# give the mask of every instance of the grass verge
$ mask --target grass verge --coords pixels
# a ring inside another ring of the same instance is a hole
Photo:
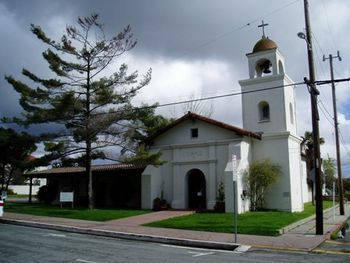
[[[151,212],[147,210],[126,210],[104,209],[96,209],[90,210],[86,208],[61,208],[57,206],[38,204],[14,203],[7,202],[5,206],[4,212],[11,212],[16,213],[29,214],[41,216],[45,216],[66,218],[87,220],[94,221],[106,221],[110,220],[117,219],[139,215]]]
[[[288,225],[312,215],[315,213],[315,207],[310,203],[306,203],[303,212],[297,212],[293,213],[287,212],[270,211],[266,212],[249,212],[238,215],[238,224],[237,222],[238,233],[243,234],[249,234],[271,236],[275,236],[279,235],[278,230]],[[192,215],[168,219],[163,221],[153,222],[145,225],[148,226],[192,230],[228,233],[234,233],[233,222],[233,213],[227,213],[222,214],[218,213],[197,213]],[[326,200],[323,204],[324,210],[332,206],[332,202]]]

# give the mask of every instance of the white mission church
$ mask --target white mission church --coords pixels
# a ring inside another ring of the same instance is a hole
[[[295,87],[285,71],[284,58],[275,42],[264,36],[254,46],[252,53],[247,54],[249,71],[249,78],[239,81],[242,91],[242,108],[243,129],[199,115],[190,112],[153,136],[148,141],[152,151],[161,151],[165,164],[158,167],[148,165],[141,175],[141,206],[145,209],[151,209],[154,199],[161,196],[169,202],[172,208],[179,209],[197,208],[214,209],[219,185],[224,184],[225,194],[226,212],[233,212],[232,156],[235,155],[237,159],[236,175],[238,179],[237,188],[238,208],[239,214],[249,210],[249,202],[245,195],[245,187],[242,181],[242,173],[251,163],[257,160],[268,159],[282,167],[282,175],[266,196],[266,208],[295,212],[303,210],[305,202],[311,201],[311,196],[308,189],[307,180],[306,163],[301,158],[301,144],[302,140],[297,134],[295,95]]]

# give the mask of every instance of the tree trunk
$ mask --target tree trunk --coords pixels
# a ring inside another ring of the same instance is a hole
[[[15,168],[11,167],[9,172],[7,180],[5,185],[5,189],[3,190],[7,191],[8,189],[9,184],[11,180],[14,170],[14,169]]]
[[[0,195],[2,190],[3,191],[4,191],[5,179],[5,164],[2,164],[1,173],[0,180],[1,178],[1,184]]]
[[[94,209],[94,202],[93,183],[93,179],[91,165],[91,143],[89,139],[86,143],[86,170],[88,181],[88,203],[89,209]]]
[[[93,179],[91,165],[91,145],[90,124],[91,126],[90,119],[90,67],[90,56],[88,53],[87,62],[87,72],[86,93],[86,106],[85,104],[86,110],[86,139],[85,137],[86,143],[86,170],[88,181],[88,203],[89,209],[93,209],[94,207],[94,202],[93,183]]]

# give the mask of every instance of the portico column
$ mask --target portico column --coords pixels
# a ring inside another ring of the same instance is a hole
[[[174,163],[173,168],[173,198],[172,205],[171,203],[172,208],[187,208],[186,197],[186,190],[185,175],[180,174],[180,165]]]
[[[216,201],[217,182],[216,169],[216,147],[214,146],[210,146],[209,149],[209,174],[208,178],[209,178],[207,185],[207,194],[208,192],[207,199],[207,208],[209,209],[213,209],[215,205]]]

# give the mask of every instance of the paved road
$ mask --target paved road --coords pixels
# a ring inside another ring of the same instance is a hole
[[[63,232],[12,225],[0,224],[0,262],[5,263],[9,262],[13,263],[20,262],[80,262],[91,263],[114,262],[197,262],[205,263],[208,262],[241,262],[245,263],[270,262],[344,262],[348,262],[350,256],[342,255],[326,255],[255,250],[242,253],[178,247],[142,242],[122,240]]]

